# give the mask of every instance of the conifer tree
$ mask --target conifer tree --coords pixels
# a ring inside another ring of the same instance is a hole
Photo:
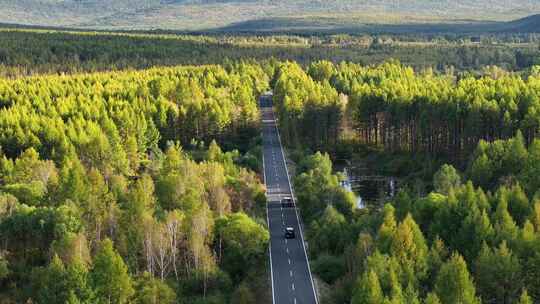
[[[435,292],[443,304],[479,304],[480,302],[476,295],[475,287],[471,278],[465,261],[459,254],[454,253],[450,259],[442,266],[437,278],[435,285]]]
[[[523,168],[519,177],[523,184],[526,191],[529,195],[533,195],[537,192],[540,187],[540,182],[538,178],[540,175],[540,140],[535,138],[528,148],[528,156],[526,164],[519,164],[519,166]]]
[[[378,304],[383,303],[384,297],[377,274],[373,271],[363,273],[361,280],[357,283],[351,303],[354,304]]]
[[[395,210],[391,205],[387,204],[384,208],[383,213],[383,222],[380,227],[378,232],[377,241],[379,250],[384,253],[388,253],[391,247],[392,239],[397,228],[397,224],[395,218]]]
[[[503,195],[499,195],[497,207],[495,212],[493,216],[494,227],[498,240],[505,240],[511,242],[516,239],[518,232],[518,228],[511,215],[508,211],[508,203],[506,197]]]
[[[479,293],[484,301],[500,303],[510,303],[517,298],[518,294],[522,287],[521,278],[521,267],[518,259],[507,246],[504,240],[499,247],[493,251],[485,243],[476,262],[475,269],[475,275]]]
[[[392,235],[390,252],[398,261],[402,267],[408,284],[411,284],[415,287],[418,281],[423,279],[427,272],[428,248],[422,233],[409,213],[402,223],[399,224],[393,236]]]
[[[132,281],[128,273],[127,268],[121,257],[113,248],[113,244],[109,239],[105,239],[102,243],[100,248],[94,259],[90,275],[90,281],[91,285],[95,291],[97,303],[128,303],[133,295],[134,291]]]
[[[455,188],[461,185],[461,178],[459,174],[453,166],[446,164],[439,169],[434,176],[434,180],[433,182],[435,190],[436,191],[445,195],[449,193],[450,189]]]
[[[74,302],[79,303],[91,303],[93,296],[93,291],[89,288],[87,279],[88,273],[86,267],[78,261],[75,261],[71,264],[66,266],[56,254],[47,267],[34,269],[32,283],[32,288],[34,292],[35,298],[39,303],[70,303]]]

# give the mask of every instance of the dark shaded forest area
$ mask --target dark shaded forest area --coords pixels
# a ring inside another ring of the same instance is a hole
[[[329,60],[335,63],[346,61],[368,65],[383,62],[389,58],[394,58],[417,69],[432,67],[438,70],[454,69],[458,71],[473,71],[489,65],[495,65],[510,70],[521,70],[540,62],[537,35],[531,34],[485,35],[464,36],[455,34],[427,35],[416,34],[408,35],[360,35],[282,36],[263,35],[259,36],[179,35],[172,33],[128,33],[82,32],[6,28],[0,31],[0,75],[15,77],[43,73],[69,73],[129,69],[142,69],[154,66],[168,66],[182,64],[220,64],[238,60],[252,60],[260,63],[272,60],[293,60],[305,65],[318,60]]]

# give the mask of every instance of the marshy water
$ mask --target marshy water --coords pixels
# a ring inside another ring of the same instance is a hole
[[[343,175],[343,179],[341,182],[341,186],[350,191],[354,192],[357,198],[356,206],[360,209],[364,208],[369,204],[375,204],[383,200],[393,197],[397,192],[399,186],[399,182],[395,177],[391,176],[378,175],[377,173],[368,171],[365,167],[351,164],[347,161],[343,161],[335,163],[335,170]]]

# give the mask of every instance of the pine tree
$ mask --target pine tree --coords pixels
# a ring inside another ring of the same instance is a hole
[[[427,272],[428,252],[428,247],[421,231],[410,214],[406,216],[403,222],[399,224],[391,240],[391,247],[390,252],[398,261],[402,267],[407,283],[416,286],[418,281],[423,279]]]
[[[384,297],[380,284],[378,275],[373,271],[368,272],[364,273],[362,277],[357,284],[350,304],[379,304],[383,303]]]
[[[480,211],[477,209],[472,209],[463,222],[460,232],[460,239],[459,248],[467,259],[474,259],[477,255],[481,247],[484,242],[490,242],[494,239],[495,232],[485,209]]]
[[[528,293],[535,299],[540,299],[540,252],[537,250],[534,251],[529,253],[528,252],[523,269],[526,288]]]
[[[56,254],[46,268],[38,268],[33,272],[32,287],[35,298],[39,303],[67,303],[90,303],[94,292],[88,287],[87,277],[88,273],[86,267],[78,261],[74,261],[71,265],[65,265]]]
[[[535,247],[537,239],[537,237],[534,226],[533,225],[528,219],[524,224],[522,229],[520,231],[519,240],[518,244],[520,253],[527,253],[535,251]]]
[[[510,213],[515,220],[517,224],[521,226],[529,215],[531,211],[531,209],[529,205],[529,201],[525,193],[521,187],[518,183],[511,188],[509,192],[507,192],[508,204],[508,208]]]
[[[448,257],[449,253],[442,240],[437,236],[433,242],[429,251],[428,260],[428,271],[427,278],[425,281],[430,283],[428,287],[432,288],[435,282],[440,269],[444,262]]]
[[[477,185],[483,188],[488,189],[492,186],[493,170],[492,164],[487,155],[483,153],[473,161],[472,165],[470,169],[470,175],[473,182]]]
[[[141,263],[140,258],[143,246],[145,229],[145,225],[149,222],[153,215],[155,206],[154,185],[152,178],[148,174],[143,174],[139,180],[137,180],[128,193],[126,202],[122,207],[122,211],[120,219],[120,231],[119,244],[120,252],[125,256],[129,267],[133,270],[138,269]],[[138,223],[138,225],[133,225],[133,223]]]
[[[86,175],[86,171],[84,167],[76,156],[71,156],[68,158],[64,159],[63,165],[60,172],[60,179],[59,188],[55,198],[56,201],[62,202],[68,199],[78,202],[83,202],[87,197],[88,181]]]
[[[492,251],[485,243],[476,262],[475,267],[476,271],[475,275],[479,293],[484,301],[500,303],[511,303],[517,296],[522,287],[521,278],[521,267],[518,259],[511,251],[503,240],[498,249]]]
[[[418,296],[418,292],[413,285],[408,285],[408,286],[405,291],[405,303],[410,304],[420,304],[420,301]]]
[[[518,130],[515,136],[510,140],[510,144],[507,156],[507,162],[508,164],[504,171],[510,173],[518,173],[522,165],[527,162],[528,152],[525,145],[525,141],[523,136],[520,130]]]
[[[461,185],[461,178],[459,174],[455,168],[451,165],[445,164],[435,173],[434,178],[433,184],[436,191],[445,195],[449,193],[450,189],[455,188]]]
[[[380,227],[378,232],[377,241],[379,250],[384,253],[388,253],[390,251],[392,239],[395,232],[397,228],[397,224],[395,219],[394,210],[395,210],[391,205],[387,204],[384,208],[383,213],[383,222]]]
[[[37,301],[41,303],[63,303],[68,299],[69,293],[68,284],[66,276],[66,271],[64,265],[58,256],[54,256],[48,267],[34,273],[33,285],[35,292]]]
[[[533,210],[530,216],[531,217],[531,221],[534,227],[535,231],[540,231],[540,201],[538,200],[536,200],[534,204]]]
[[[391,303],[404,303],[405,301],[405,297],[402,288],[401,284],[395,270],[391,266],[389,270],[390,286],[390,293],[389,291]]]
[[[91,303],[94,299],[94,291],[91,287],[89,283],[89,274],[88,270],[87,265],[84,264],[84,261],[78,260],[74,260],[66,267],[68,287],[70,292],[69,299],[78,301],[78,303]]]
[[[540,140],[535,138],[529,147],[528,152],[529,157],[528,158],[526,164],[519,165],[523,168],[519,177],[519,180],[523,182],[524,187],[529,195],[533,195],[540,187],[540,182],[538,178],[540,175]]]
[[[223,153],[221,149],[214,139],[212,141],[209,146],[207,153],[207,160],[211,161],[220,162],[221,162]]]
[[[113,248],[112,242],[108,239],[107,239],[102,242],[101,247],[94,259],[93,265],[90,274],[90,281],[96,293],[96,299],[98,303],[116,303],[120,304],[129,302],[134,293],[131,279],[127,271],[127,268],[120,255],[117,254]]]
[[[506,197],[503,195],[499,195],[497,208],[493,216],[493,221],[497,239],[501,241],[504,240],[511,242],[517,238],[518,232],[518,228],[512,217],[508,211],[508,203]]]
[[[479,304],[480,302],[476,295],[475,287],[468,271],[466,263],[462,257],[455,252],[450,259],[442,266],[437,278],[435,285],[435,292],[443,304]]]

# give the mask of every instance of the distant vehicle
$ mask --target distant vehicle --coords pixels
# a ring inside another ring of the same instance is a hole
[[[281,204],[283,208],[295,207],[293,202],[292,197],[287,196],[283,198],[282,197]]]
[[[293,227],[287,227],[285,230],[285,238],[290,239],[294,239],[295,237],[295,232]]]

